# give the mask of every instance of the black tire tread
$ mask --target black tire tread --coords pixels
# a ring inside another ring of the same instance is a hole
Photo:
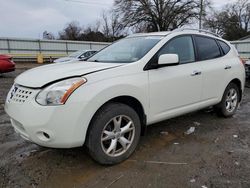
[[[106,165],[111,165],[119,163],[123,161],[129,157],[134,151],[138,143],[140,135],[141,127],[139,117],[135,110],[126,104],[114,102],[113,103],[109,103],[100,108],[94,116],[90,124],[87,137],[86,144],[88,148],[90,156],[96,161],[101,164]],[[122,155],[115,158],[105,157],[101,151],[96,148],[98,148],[97,143],[93,140],[95,140],[98,133],[96,133],[97,127],[100,122],[98,121],[104,120],[106,115],[114,113],[118,110],[119,110],[122,109],[132,114],[134,114],[134,123],[138,124],[137,130],[138,132],[136,133],[134,142],[131,146],[128,151]]]
[[[223,95],[221,102],[214,107],[215,111],[216,111],[217,115],[223,117],[228,118],[233,116],[237,110],[239,102],[240,96],[240,91],[239,91],[240,89],[235,83],[231,82],[226,88]],[[224,106],[226,96],[228,91],[231,88],[235,88],[237,92],[238,96],[238,103],[236,108],[232,113],[228,113],[225,108],[225,104]]]

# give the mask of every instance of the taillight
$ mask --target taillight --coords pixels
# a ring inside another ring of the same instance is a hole
[[[240,59],[241,62],[244,66],[246,63],[246,61],[241,58]]]

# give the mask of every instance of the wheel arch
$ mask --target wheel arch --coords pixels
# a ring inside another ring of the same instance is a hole
[[[242,85],[241,81],[237,78],[236,78],[232,80],[231,80],[228,85],[231,83],[232,83],[236,84],[239,89],[240,95],[240,99],[239,100],[241,103],[243,91],[242,90]]]
[[[112,102],[116,102],[128,105],[129,106],[135,110],[139,117],[141,122],[142,130],[142,135],[144,135],[146,129],[146,125],[147,119],[142,103],[139,100],[134,97],[123,95],[125,96],[120,96],[113,98],[105,103],[106,104]]]
[[[140,119],[141,125],[141,135],[145,135],[146,129],[147,115],[146,117],[145,111],[142,104],[137,98],[127,95],[121,95],[123,96],[118,96],[110,99],[100,106],[96,111],[92,117],[90,121],[89,125],[87,129],[85,143],[88,144],[87,142],[91,123],[92,123],[93,119],[97,113],[101,110],[103,106],[107,105],[109,103],[120,103],[125,104],[129,106],[135,110],[138,115]]]

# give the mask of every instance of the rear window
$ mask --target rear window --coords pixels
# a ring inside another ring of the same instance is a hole
[[[228,53],[230,50],[229,44],[228,46],[225,42],[218,40],[219,44],[221,47],[223,51],[224,55]]]
[[[207,60],[217,58],[221,56],[221,55],[219,47],[214,39],[206,37],[199,36],[195,36],[196,48],[197,46],[198,56],[200,61],[205,60]]]

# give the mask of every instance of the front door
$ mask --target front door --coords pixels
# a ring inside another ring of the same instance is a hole
[[[201,101],[202,79],[201,68],[199,64],[195,62],[195,54],[194,50],[192,37],[188,35],[179,36],[166,43],[160,51],[156,54],[158,57],[163,54],[178,54],[180,64],[175,66],[169,66],[163,67],[156,69],[149,70],[149,85],[150,109],[151,115],[150,119],[154,122],[154,120],[161,120],[181,114],[191,109],[195,108],[196,104]]]

